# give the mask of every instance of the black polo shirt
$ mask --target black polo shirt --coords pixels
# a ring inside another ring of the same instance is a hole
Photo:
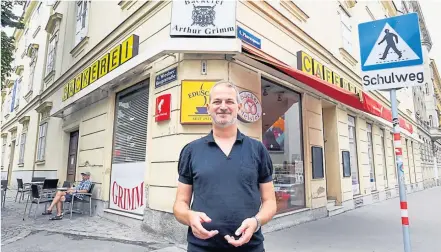
[[[190,252],[215,251],[235,251],[260,252],[264,251],[263,244],[264,239],[261,230],[255,233],[249,242],[238,248],[231,245],[223,237],[228,234],[238,238],[234,234],[244,220],[253,216],[259,212],[261,204],[261,197],[258,184],[272,181],[273,166],[269,153],[261,142],[246,136],[238,130],[237,137],[229,156],[225,155],[215,142],[212,131],[207,136],[188,143],[181,151],[178,165],[179,181],[193,186],[193,201],[190,209],[206,213],[212,219],[212,223],[201,223],[208,230],[218,230],[219,234],[207,240],[196,239],[189,226],[187,239]]]

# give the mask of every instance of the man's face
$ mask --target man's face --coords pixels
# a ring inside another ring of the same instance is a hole
[[[90,177],[88,175],[84,174],[82,174],[82,179],[84,180],[86,180]]]
[[[218,85],[212,90],[211,95],[211,100],[208,106],[208,111],[213,120],[215,125],[221,127],[227,127],[236,123],[237,114],[241,107],[241,104],[237,100],[237,95],[234,88],[229,87],[226,85]]]

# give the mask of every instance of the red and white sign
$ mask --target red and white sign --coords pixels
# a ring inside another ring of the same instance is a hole
[[[242,105],[242,109],[238,112],[238,116],[241,121],[248,123],[252,123],[257,121],[261,118],[262,114],[262,107],[260,102],[258,98],[252,93],[248,91],[242,91],[239,95],[241,99]]]
[[[155,121],[157,122],[161,121],[168,120],[170,119],[171,107],[171,94],[165,94],[158,96],[156,99]]]
[[[143,215],[146,204],[146,196],[144,192],[145,183],[144,182],[144,178],[146,166],[145,162],[135,162],[133,163],[128,163],[112,164],[112,169],[110,191],[110,208],[117,210],[136,214]]]

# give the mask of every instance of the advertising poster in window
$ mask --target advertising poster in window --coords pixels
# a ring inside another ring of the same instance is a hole
[[[211,118],[208,113],[207,108],[209,101],[209,94],[210,90],[214,85],[216,81],[205,81],[189,80],[187,81],[182,81],[181,88],[181,114],[180,116],[181,124],[211,124],[212,122]]]
[[[112,168],[110,186],[109,208],[138,215],[143,215],[146,204],[146,196],[144,192],[145,184],[144,179],[146,168],[147,133],[148,113],[148,96],[149,98],[148,85],[148,80],[143,83],[117,94],[115,126],[112,161]]]

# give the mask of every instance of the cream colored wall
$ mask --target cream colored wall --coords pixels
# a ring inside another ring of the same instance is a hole
[[[339,147],[339,141],[341,132],[339,131],[338,110],[336,107],[332,107],[323,109],[323,116],[325,148],[324,152],[325,154],[326,173],[327,183],[326,185],[328,198],[331,197],[335,198],[337,202],[341,203],[343,198],[342,188],[342,177],[343,179],[342,170],[342,166],[341,151]]]
[[[348,120],[348,115],[347,111],[345,111],[337,107],[338,127],[339,149],[340,153],[343,151],[348,151],[349,149],[349,143]],[[353,198],[352,183],[352,178],[351,176],[344,178],[342,175],[342,202],[349,200]],[[340,158],[340,170],[342,171],[343,167],[342,166],[341,154],[339,154]]]
[[[356,129],[358,162],[359,169],[360,191],[361,195],[370,194],[371,190],[370,177],[370,169],[368,155],[367,131],[366,120],[359,117],[356,117]]]
[[[223,60],[218,56],[204,57],[207,61],[208,75],[200,75],[200,67],[201,61],[197,56],[191,55],[185,55],[182,61],[178,62],[178,80],[154,90],[154,81],[151,82],[152,93],[151,98],[153,108],[156,96],[166,93],[172,93],[171,116],[171,120],[166,122],[157,123],[152,120],[150,122],[151,139],[148,145],[149,165],[148,173],[149,195],[149,208],[167,212],[171,212],[175,197],[177,182],[177,163],[181,149],[189,142],[204,136],[210,131],[211,125],[189,126],[180,124],[180,84],[182,80],[198,79],[201,80],[229,80],[234,82],[240,90],[246,89],[251,91],[260,97],[260,77],[258,73],[233,63]],[[261,137],[261,120],[247,126],[239,121],[239,129],[246,135],[260,139]],[[157,66],[157,70],[162,70],[167,64]],[[168,152],[158,147],[159,146],[168,146]]]
[[[304,161],[305,177],[306,185],[305,183],[306,205],[308,207],[316,208],[326,206],[327,201],[326,186],[326,176],[322,179],[312,179],[311,146],[324,146],[322,116],[322,106],[320,100],[311,96],[306,93],[303,97],[303,107],[302,112],[304,144]],[[323,168],[326,175],[326,167]]]
[[[384,169],[383,165],[384,161],[384,156],[380,133],[381,135],[381,129],[377,126],[378,125],[372,124],[372,130],[373,146],[374,164],[375,174],[376,186],[378,191],[384,191],[385,187],[384,173]]]
[[[423,181],[422,166],[421,162],[420,149],[421,144],[415,141],[414,144],[414,152],[415,164],[415,168],[416,180],[418,183]]]
[[[124,38],[133,33],[137,34],[140,38],[140,52],[148,48],[147,43],[143,43],[160,30],[165,30],[169,33],[169,25],[171,18],[171,2],[167,1],[136,1],[131,3],[123,9],[118,4],[118,2],[108,1],[91,2],[88,24],[88,31],[87,35],[89,38],[87,43],[79,53],[72,55],[71,52],[75,45],[75,2],[69,1],[61,1],[59,5],[55,11],[64,14],[61,25],[63,33],[66,30],[64,40],[60,50],[63,54],[61,67],[62,65],[61,73],[65,73],[82,58],[86,56],[91,56],[87,54],[109,36],[113,38],[117,36],[124,36]],[[119,26],[132,15],[138,16],[137,22],[129,26],[124,26],[126,30],[120,30]],[[104,43],[110,43],[110,47],[120,43],[120,39],[113,41],[109,40]],[[104,53],[100,51],[100,56]],[[156,43],[161,40],[155,40]],[[114,32],[119,29],[117,33]]]
[[[111,156],[111,151],[112,147],[111,142],[113,138],[112,132],[108,126],[113,124],[113,118],[109,118],[108,112],[110,107],[109,102],[109,97],[85,109],[81,110],[65,118],[63,122],[58,128],[58,135],[63,137],[59,142],[59,146],[62,146],[63,152],[59,161],[60,168],[59,175],[60,182],[66,180],[67,172],[68,155],[70,135],[71,131],[79,130],[79,136],[77,154],[77,158],[76,175],[75,180],[80,182],[81,178],[80,172],[89,171],[91,174],[91,181],[95,183],[94,192],[94,197],[105,200],[108,199],[108,188],[103,189],[103,184],[106,180],[105,173],[111,169],[106,162],[105,164],[106,157]]]
[[[393,143],[393,136],[390,131],[387,131],[385,135],[386,139],[387,158],[386,160],[387,164],[387,170],[388,176],[389,188],[394,188],[398,183],[396,174],[397,174],[396,170],[396,166],[395,161],[396,163],[395,153]]]

